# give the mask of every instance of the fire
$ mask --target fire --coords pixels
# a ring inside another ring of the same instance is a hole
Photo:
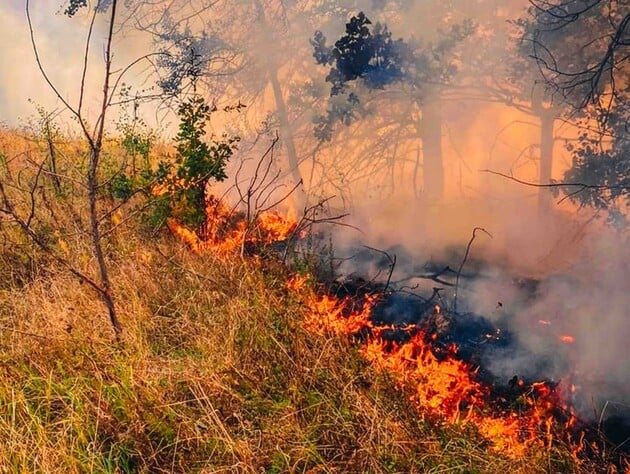
[[[419,407],[424,407],[429,409],[431,413],[447,419],[454,423],[467,418],[470,414],[462,415],[462,411],[474,405],[476,401],[484,396],[484,389],[469,376],[473,371],[465,363],[450,357],[439,361],[424,341],[425,335],[419,331],[406,344],[388,343],[378,339],[373,339],[367,342],[361,349],[362,355],[380,369],[398,375],[398,380],[402,387],[411,386],[411,400]]]
[[[347,309],[351,301],[348,299],[341,303],[337,298],[327,295],[323,295],[322,297],[312,300],[310,307],[312,311],[309,317],[306,321],[306,328],[312,332],[321,335],[331,334],[348,336],[356,334],[362,330],[368,330],[374,327],[369,318],[372,307],[376,300],[376,296],[368,296],[361,311],[354,311],[348,312]]]
[[[575,338],[573,336],[569,335],[557,335],[558,340],[566,344],[571,344],[575,342]],[[538,323],[544,326],[551,326],[552,322],[545,320],[538,320]]]
[[[487,439],[494,450],[515,458],[522,456],[532,447],[551,449],[560,432],[564,433],[562,440],[571,446],[576,462],[587,443],[584,438],[584,431],[578,431],[578,419],[563,406],[560,387],[548,382],[528,383],[515,376],[509,383],[509,394],[497,397],[491,386],[482,382],[478,375],[478,368],[460,358],[456,344],[440,345],[439,334],[427,326],[413,325],[402,327],[378,325],[372,319],[373,309],[382,301],[383,295],[373,294],[341,298],[325,294],[318,294],[308,285],[311,275],[296,275],[287,281],[287,287],[301,297],[309,310],[304,322],[306,330],[321,336],[341,336],[360,343],[359,353],[378,370],[387,372],[416,408],[420,417],[452,424],[473,425],[480,434]],[[267,245],[292,238],[296,233],[297,225],[295,220],[282,217],[276,212],[261,213],[249,223],[242,215],[215,200],[206,210],[206,221],[202,229],[194,232],[173,219],[168,220],[169,229],[195,252],[201,253],[209,250],[221,254],[244,249],[246,244]],[[576,340],[567,334],[558,338],[565,343],[572,343]],[[433,309],[435,318],[443,312],[441,307],[436,305]],[[485,334],[486,339],[499,338],[500,331],[495,334]],[[551,326],[549,321],[539,320],[540,325]]]
[[[270,242],[277,241],[283,241],[288,239],[296,229],[296,223],[293,219],[281,217],[280,215],[272,211],[262,212],[258,217],[258,221],[260,226],[265,232]]]
[[[375,368],[389,373],[418,409],[419,415],[455,424],[473,424],[481,435],[491,442],[493,449],[514,457],[522,456],[531,447],[552,447],[555,432],[575,426],[576,418],[563,409],[558,387],[546,382],[527,384],[516,377],[511,387],[517,394],[515,406],[505,403],[501,406],[492,400],[490,387],[479,381],[475,367],[457,357],[458,348],[453,344],[436,351],[435,342],[436,336],[419,327],[394,328],[376,325],[370,318],[372,310],[379,300],[377,295],[341,299],[325,294],[320,296],[311,291],[305,303],[311,310],[306,321],[306,328],[315,334],[352,337],[364,341],[359,350],[363,357],[373,364]],[[289,286],[304,293],[306,277],[292,280]],[[409,336],[397,341],[383,335],[394,329]],[[576,456],[581,448],[580,441],[575,448]],[[434,307],[436,313],[440,311],[440,307]]]
[[[309,280],[309,275],[303,275],[297,274],[288,280],[286,284],[288,289],[298,293],[305,289],[307,284]]]
[[[191,250],[195,253],[200,253],[201,249],[201,242],[197,234],[186,227],[180,224],[173,218],[167,218],[167,225],[171,232],[189,246]]]
[[[297,227],[295,220],[283,217],[275,211],[266,211],[260,213],[250,222],[240,213],[213,198],[209,198],[206,210],[206,221],[199,230],[193,231],[179,222],[174,218],[167,219],[167,225],[173,234],[182,240],[194,253],[203,253],[209,251],[222,255],[231,253],[243,249],[246,245],[251,244],[262,246],[284,241],[292,237]]]

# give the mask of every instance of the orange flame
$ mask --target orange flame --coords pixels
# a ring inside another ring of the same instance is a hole
[[[489,388],[477,380],[477,369],[464,361],[457,359],[457,347],[452,345],[443,353],[436,354],[432,347],[432,336],[417,328],[400,329],[410,335],[409,341],[402,343],[385,340],[382,336],[391,327],[377,326],[370,319],[371,312],[379,297],[374,295],[366,296],[361,304],[350,298],[340,299],[327,295],[318,295],[308,289],[305,304],[311,309],[305,323],[308,330],[318,335],[356,336],[361,333],[367,341],[360,347],[360,353],[378,369],[393,375],[399,388],[407,393],[421,416],[438,417],[451,423],[472,423],[483,437],[491,441],[493,449],[514,457],[522,456],[531,446],[551,447],[557,425],[553,411],[561,407],[559,394],[547,383],[541,382],[526,386],[522,380],[517,380],[516,389],[521,391],[518,411],[505,408],[492,408]],[[304,295],[306,276],[292,279],[289,286]],[[570,428],[576,421],[572,415],[562,428]],[[576,457],[581,447],[581,440],[574,450]],[[436,313],[441,310],[436,306]]]
[[[194,253],[201,253],[209,251],[222,255],[232,253],[239,250],[248,243],[264,246],[290,239],[298,225],[294,220],[283,217],[275,211],[265,211],[257,215],[254,221],[248,223],[243,215],[239,213],[213,198],[209,198],[206,210],[206,221],[198,231],[193,231],[173,218],[167,219],[167,225],[173,234],[182,240]],[[163,190],[154,190],[154,192],[167,192]]]
[[[477,368],[457,358],[458,347],[453,344],[436,352],[434,343],[439,335],[418,327],[397,328],[375,325],[371,319],[372,310],[381,296],[375,295],[341,299],[328,295],[318,295],[306,285],[311,276],[294,276],[287,283],[287,287],[302,297],[310,310],[304,323],[308,331],[322,336],[330,335],[354,338],[358,336],[365,342],[360,349],[361,355],[379,370],[386,371],[392,375],[398,387],[407,394],[420,415],[444,420],[453,423],[474,425],[481,435],[490,441],[493,449],[514,457],[522,456],[531,446],[551,447],[557,423],[554,413],[561,405],[558,393],[548,384],[543,382],[527,385],[521,380],[516,380],[513,387],[519,393],[518,410],[491,404],[490,388],[477,380]],[[193,252],[200,253],[210,250],[221,255],[243,248],[246,243],[264,245],[288,239],[294,234],[297,226],[294,220],[287,219],[274,212],[261,213],[254,221],[248,223],[244,217],[216,200],[211,200],[206,211],[206,223],[197,233],[172,218],[166,221],[172,232],[190,247]],[[405,335],[405,342],[392,341],[384,337],[386,331],[393,330]],[[582,435],[579,441],[573,444],[575,460],[584,443]],[[569,428],[576,423],[575,417],[569,417],[564,427]],[[572,336],[560,336],[563,342],[573,342]],[[441,307],[435,306],[435,316],[440,315]],[[541,325],[550,325],[548,321],[540,320]]]
[[[297,223],[289,218],[284,218],[275,212],[271,211],[262,212],[258,217],[258,222],[260,227],[266,234],[267,238],[267,242],[283,241],[290,237],[295,230]]]

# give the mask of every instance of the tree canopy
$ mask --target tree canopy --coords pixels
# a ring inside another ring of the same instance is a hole
[[[581,131],[576,142],[566,144],[572,156],[572,166],[565,174],[563,192],[572,200],[581,205],[610,210],[616,216],[620,207],[630,203],[630,14],[623,2],[609,0],[564,0],[551,2],[532,0],[528,18],[521,20],[525,33],[526,45],[537,64],[545,83],[555,95],[554,100],[566,102],[572,106],[570,117],[580,127]]]

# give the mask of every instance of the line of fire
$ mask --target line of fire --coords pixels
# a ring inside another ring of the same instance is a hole
[[[363,247],[361,259],[370,253],[373,260],[381,260],[384,277],[369,280],[355,274],[346,277],[325,272],[319,275],[287,270],[286,288],[300,296],[308,311],[304,327],[316,337],[340,337],[355,347],[374,369],[391,377],[416,408],[418,416],[435,422],[474,427],[487,440],[489,448],[507,456],[517,458],[526,454],[529,449],[550,449],[559,443],[570,447],[576,463],[614,453],[613,468],[627,469],[629,451],[622,445],[630,432],[624,413],[595,422],[580,415],[580,377],[567,365],[567,372],[558,378],[544,377],[544,364],[538,379],[517,374],[510,377],[497,376],[487,365],[488,357],[504,357],[503,353],[518,345],[507,326],[471,312],[456,310],[453,298],[446,297],[447,289],[471,277],[472,273],[453,270],[449,266],[424,272],[419,278],[431,282],[432,290],[423,297],[418,284],[410,286],[408,277],[394,284],[396,256],[378,249]],[[312,226],[316,219],[297,220],[276,210],[265,211],[248,220],[244,213],[211,197],[208,202],[207,220],[197,232],[172,219],[167,225],[194,253],[245,254],[254,258],[286,262],[286,252],[303,240],[312,238]],[[565,349],[564,354],[569,358],[576,340],[573,335],[556,332],[551,321],[541,319],[536,322],[547,341],[553,340]],[[513,281],[528,292],[535,292],[536,281]],[[505,303],[497,302],[496,310],[504,310]]]

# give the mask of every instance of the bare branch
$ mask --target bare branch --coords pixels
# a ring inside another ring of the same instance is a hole
[[[30,11],[30,0],[26,0],[25,7],[30,36],[31,44],[35,55],[37,66],[45,81],[56,96],[62,103],[77,119],[81,127],[86,139],[92,147],[92,138],[84,123],[80,110],[75,109],[63,96],[51,80],[48,75],[44,67],[40,57],[35,38],[33,26]]]
[[[575,187],[581,188],[576,192],[580,192],[586,189],[621,189],[625,190],[630,189],[630,180],[628,184],[612,185],[596,185],[584,183],[558,182],[560,183],[533,183],[522,180],[506,174],[491,170],[483,169],[479,171],[499,176],[513,181],[526,186],[541,188],[552,188]]]
[[[5,214],[11,216],[25,234],[43,251],[54,259],[58,263],[65,267],[66,269],[93,288],[102,297],[104,293],[104,289],[94,280],[79,270],[74,267],[65,259],[59,256],[29,225],[25,219],[21,218],[7,194],[1,179],[0,181],[0,196],[3,206],[0,211]]]
[[[97,10],[94,9],[91,17],[86,41],[85,46],[83,58],[83,66],[82,68],[81,79],[79,101],[77,109],[79,116],[82,112],[82,108],[86,87],[86,78],[88,69],[88,65],[91,41],[92,34],[96,19],[97,14]]]
[[[462,270],[468,258],[471,247],[476,237],[476,231],[482,231],[491,238],[493,237],[488,231],[481,227],[475,227],[473,230],[472,236],[466,248],[465,254],[463,258],[457,271],[455,286],[454,294],[453,307],[453,312],[456,313],[457,311],[457,302],[459,286],[459,281]]]
[[[383,293],[387,291],[391,282],[392,275],[395,268],[397,258],[395,254],[392,257],[388,252],[365,245],[363,247],[368,249],[385,255],[389,262],[389,270],[387,279],[385,285],[383,289]]]

